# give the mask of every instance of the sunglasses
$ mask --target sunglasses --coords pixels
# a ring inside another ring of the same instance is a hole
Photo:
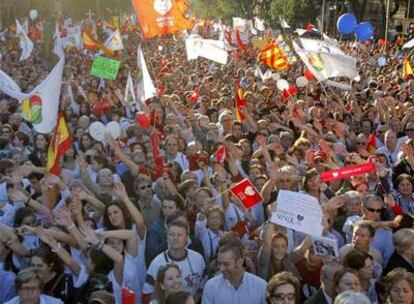
[[[368,143],[364,142],[356,142],[357,145],[365,145]]]
[[[374,209],[376,208],[364,207],[370,212],[381,213],[384,209],[385,208]]]

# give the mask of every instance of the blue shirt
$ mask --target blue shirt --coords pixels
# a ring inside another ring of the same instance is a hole
[[[9,300],[16,296],[14,286],[15,279],[15,275],[13,272],[3,271],[5,270],[0,270],[0,287],[1,285],[0,292],[0,303],[4,303]]]

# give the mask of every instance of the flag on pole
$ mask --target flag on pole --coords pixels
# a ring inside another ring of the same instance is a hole
[[[29,58],[34,47],[33,43],[27,35],[28,31],[24,29],[17,19],[16,20],[16,35],[19,39],[19,44],[20,48],[22,51],[22,53],[19,60],[23,61]]]
[[[129,105],[136,104],[136,97],[133,82],[130,70],[128,73],[127,83],[125,89],[124,97],[123,100]]]
[[[295,41],[292,43],[296,52],[307,67],[319,81],[324,81],[336,77],[346,77],[350,79],[355,79],[358,75],[356,66],[357,60],[350,56],[346,55],[337,47],[326,41],[312,39],[300,38],[299,42]]]
[[[58,43],[55,49],[56,54],[60,57],[60,60],[46,78],[36,87],[29,93],[22,93],[20,88],[9,75],[7,75],[4,71],[0,70],[0,90],[11,97],[21,101],[21,108],[23,117],[33,123],[33,126],[36,132],[46,134],[51,132],[56,125],[58,112],[62,81],[63,68],[65,60],[61,43]]]
[[[240,49],[244,51],[246,49],[246,45],[243,42],[240,36],[240,34],[239,29],[235,29],[235,33],[237,44],[239,48]]]
[[[47,172],[56,175],[60,175],[61,171],[60,164],[60,160],[66,151],[71,148],[72,144],[72,138],[70,133],[69,128],[62,113],[60,113],[57,120],[57,124],[51,139],[50,144],[48,149],[47,162],[46,168]]]
[[[119,29],[116,29],[108,38],[105,42],[105,47],[112,51],[118,51],[124,49],[123,41],[121,35],[119,31]]]
[[[111,57],[115,55],[115,53],[111,50],[95,39],[91,32],[89,30],[85,29],[83,32],[83,42],[84,48],[92,50],[96,50],[98,49],[102,50],[105,54],[106,55]]]
[[[260,61],[265,63],[266,64],[274,70],[278,71],[282,71],[288,69],[289,67],[289,63],[288,59],[285,55],[280,47],[276,42],[272,42],[271,44],[266,47],[260,52],[259,59]]]
[[[280,24],[283,29],[289,29],[291,28],[287,22],[284,18],[285,17],[279,16],[279,18]]]
[[[408,80],[409,79],[414,78],[414,74],[412,69],[407,55],[404,56],[403,69],[403,76],[404,80]]]
[[[164,35],[187,29],[189,30],[193,28],[194,22],[188,18],[185,14],[189,6],[189,2],[186,0],[156,0],[152,1],[132,0],[133,5],[142,31],[145,38],[153,38],[157,36]]]
[[[235,108],[235,112],[236,120],[240,122],[241,122],[245,120],[245,117],[242,112],[242,109],[247,107],[247,102],[244,95],[244,91],[240,86],[240,85],[239,81],[237,81],[236,86],[236,91]]]
[[[247,178],[246,178],[232,187],[231,189],[230,187],[231,192],[238,198],[247,209],[249,209],[255,206],[260,203],[263,199],[262,197],[251,181]]]
[[[138,76],[137,91],[137,99],[139,103],[143,104],[147,100],[156,96],[157,96],[157,91],[154,85],[148,70],[145,60],[143,52],[140,45],[137,51],[137,57],[138,67],[140,71]]]
[[[226,44],[224,41],[207,39],[203,39],[198,37],[190,36],[185,41],[187,56],[188,60],[198,59],[198,57],[202,57],[221,64],[227,64],[228,56],[226,49]]]

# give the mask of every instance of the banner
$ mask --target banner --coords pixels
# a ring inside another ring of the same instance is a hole
[[[320,174],[320,177],[323,182],[327,182],[332,181],[343,179],[367,173],[373,172],[375,169],[374,163],[368,162],[367,163],[360,165],[353,165],[342,168],[339,169],[326,171]]]
[[[224,65],[227,64],[228,57],[228,53],[225,49],[225,42],[218,40],[214,40],[204,39],[196,37],[189,36],[185,41],[187,55],[187,59],[190,60],[197,59],[198,57],[202,57],[210,60]]]
[[[193,29],[194,24],[190,19],[185,16],[185,12],[189,7],[189,3],[185,0],[132,0],[133,5],[142,31],[145,38],[153,38],[157,36],[164,35],[187,29]]]
[[[98,56],[94,59],[90,75],[95,76],[99,78],[113,80],[115,80],[117,76],[121,63],[120,61],[106,58],[104,57]]]
[[[30,39],[27,34],[28,33],[28,29],[21,26],[21,25],[17,19],[16,22],[16,37],[18,37],[19,41],[19,45],[22,51],[22,53],[19,60],[23,61],[29,58],[34,47],[33,43]],[[26,26],[27,27],[27,23]]]

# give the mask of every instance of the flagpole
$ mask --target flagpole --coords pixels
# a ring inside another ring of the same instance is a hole
[[[321,33],[322,38],[323,36],[324,30],[325,14],[325,1],[327,0],[323,0],[322,7],[322,18]]]
[[[404,29],[404,32],[407,28],[407,20],[409,20],[410,16],[410,12],[411,0],[408,0],[407,10],[406,19],[404,23],[403,31]]]
[[[388,33],[389,19],[390,2],[390,0],[387,0],[386,17],[386,22],[385,35],[385,39],[383,39],[387,42],[388,37]]]

